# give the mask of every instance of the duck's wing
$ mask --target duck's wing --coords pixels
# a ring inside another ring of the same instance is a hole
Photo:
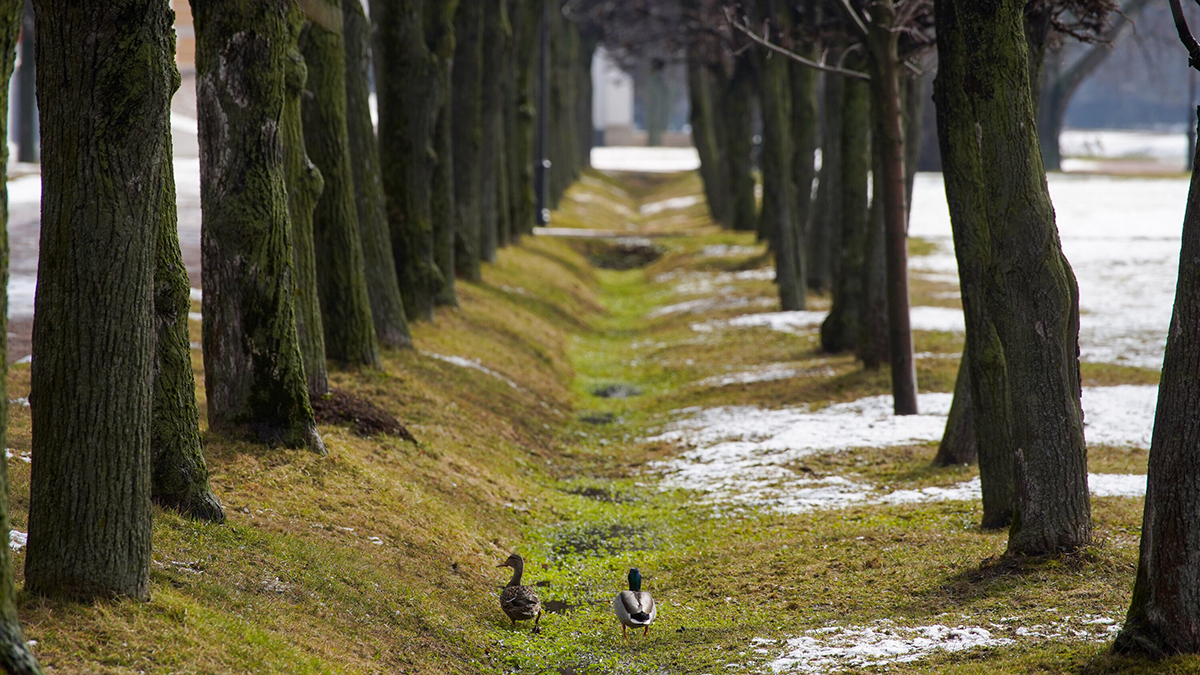
[[[620,593],[614,600],[614,612],[624,625],[631,626],[647,625],[654,620],[655,611],[654,602],[648,592],[636,592],[627,590]]]
[[[540,601],[533,589],[527,586],[513,586],[505,588],[500,597],[501,606],[510,617],[517,618],[532,618],[541,611]]]

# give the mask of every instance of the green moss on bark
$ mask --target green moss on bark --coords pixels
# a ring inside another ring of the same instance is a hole
[[[289,51],[288,14],[293,5],[285,0],[192,0],[197,38],[196,60],[203,217],[202,260],[204,271],[203,313],[205,380],[210,428],[219,433],[263,443],[325,451],[313,418],[297,334],[294,301],[292,230],[287,201],[281,121],[284,104],[284,74]]]
[[[483,3],[469,2],[459,3],[455,19],[454,28],[456,40],[452,73],[452,132],[455,204],[456,208],[455,273],[470,281],[480,281],[483,250],[483,232],[481,207],[483,150],[483,110],[482,101],[483,75]]]

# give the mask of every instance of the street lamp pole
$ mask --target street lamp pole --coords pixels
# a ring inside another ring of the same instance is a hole
[[[550,214],[547,197],[547,189],[548,175],[551,165],[548,155],[548,133],[549,99],[548,66],[550,5],[553,0],[543,0],[543,14],[540,30],[540,56],[539,61],[540,95],[538,118],[537,144],[534,171],[536,202],[536,225],[546,226],[550,220]]]

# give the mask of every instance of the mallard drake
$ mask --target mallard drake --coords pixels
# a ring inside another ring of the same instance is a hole
[[[524,565],[523,558],[515,552],[504,562],[497,567],[511,567],[513,571],[513,576],[500,595],[500,604],[503,611],[510,619],[514,628],[517,621],[534,620],[533,633],[540,633],[541,602],[532,587],[521,585]]]
[[[656,619],[656,604],[649,592],[641,591],[641,576],[638,568],[630,568],[628,575],[629,590],[620,592],[616,597],[613,604],[613,611],[622,625],[622,633],[625,638],[627,628],[644,627],[644,635],[648,634],[649,625]]]

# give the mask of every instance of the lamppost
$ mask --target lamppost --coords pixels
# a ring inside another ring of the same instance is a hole
[[[534,168],[534,174],[536,202],[536,225],[545,226],[550,222],[550,213],[547,197],[547,181],[551,163],[548,157],[548,122],[549,100],[548,68],[550,0],[543,0],[543,15],[539,34],[540,44],[539,72],[540,82],[540,99],[538,113],[537,147]]]

